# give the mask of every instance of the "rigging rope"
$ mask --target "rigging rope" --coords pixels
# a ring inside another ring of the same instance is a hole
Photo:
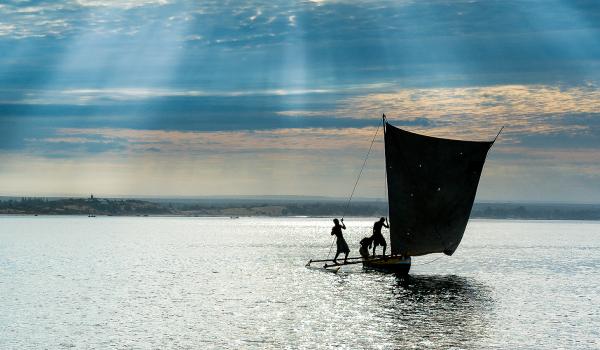
[[[419,264],[413,264],[413,266],[420,266],[429,264],[434,262],[442,258],[444,256],[440,256],[428,262],[423,263]]]
[[[378,126],[372,140],[368,151],[366,155],[359,173],[355,183],[352,191],[345,208],[342,214],[342,221],[347,212],[356,189],[359,181],[364,169],[371,151],[381,125],[378,125]],[[333,237],[332,242],[330,246],[329,252],[327,256],[329,259],[333,245],[335,241],[335,237]]]
[[[381,125],[378,125],[375,135],[374,135],[368,151],[366,155],[360,171],[356,181],[354,185],[354,187],[349,198],[345,209],[343,213],[342,218],[344,217],[349,207],[349,206],[354,194],[359,181],[366,164],[374,143]]]

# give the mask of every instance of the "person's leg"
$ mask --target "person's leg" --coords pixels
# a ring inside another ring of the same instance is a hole
[[[336,260],[340,253],[339,251],[337,252],[336,253],[333,259],[333,263],[336,264],[337,264],[337,261]]]
[[[347,263],[347,259],[348,257],[349,251],[345,252],[344,264],[345,263]]]
[[[387,245],[388,244],[385,244],[381,247],[383,247],[383,256],[385,256]]]

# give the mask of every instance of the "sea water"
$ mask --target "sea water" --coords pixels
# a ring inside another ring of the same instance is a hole
[[[471,220],[459,249],[452,257],[433,255],[414,258],[410,277],[402,280],[392,275],[364,271],[357,265],[344,267],[336,274],[308,269],[304,266],[309,259],[327,257],[332,241],[330,220],[318,218],[249,218],[73,217],[0,217],[0,349],[237,349],[242,348],[271,349],[600,349],[600,222]],[[369,234],[375,218],[347,218],[345,236],[355,256],[360,238]]]

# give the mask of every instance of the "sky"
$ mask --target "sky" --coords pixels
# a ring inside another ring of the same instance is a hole
[[[0,5],[0,195],[37,196],[160,196],[317,195],[344,198],[350,194],[374,134],[376,141],[355,195],[366,198],[383,198],[385,193],[381,116],[384,112],[392,124],[407,130],[435,136],[472,140],[492,140],[502,126],[506,127],[488,156],[476,199],[486,201],[600,202],[600,2],[589,0],[467,0],[400,0],[390,1],[326,0],[298,1],[84,0],[50,1],[4,0]]]

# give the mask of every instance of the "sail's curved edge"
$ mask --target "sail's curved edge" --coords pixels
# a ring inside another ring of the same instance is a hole
[[[421,137],[425,139],[437,140],[448,141],[453,141],[467,143],[485,143],[490,144],[490,145],[494,143],[496,139],[489,141],[467,140],[448,138],[439,137],[435,136],[421,134],[416,132],[410,131],[394,126],[387,122],[386,123],[386,129],[388,126],[401,131],[405,133]]]
[[[385,134],[386,172],[388,187],[391,248],[393,254],[413,256],[435,253],[453,254],[461,240],[469,218],[485,159],[493,141],[465,141],[434,137],[413,133],[393,126],[386,122]]]

